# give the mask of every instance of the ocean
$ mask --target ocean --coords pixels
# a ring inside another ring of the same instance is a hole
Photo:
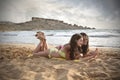
[[[26,43],[33,44],[37,45],[39,42],[38,38],[37,40],[35,36],[35,35],[37,31],[41,31],[45,33],[47,41],[48,44],[53,45],[65,45],[63,44],[68,43],[71,37],[74,33],[79,33],[84,32],[88,34],[89,38],[89,46],[92,47],[109,47],[120,48],[120,30],[108,29],[83,29],[81,30],[44,30],[28,31],[14,31],[0,32],[0,43]]]

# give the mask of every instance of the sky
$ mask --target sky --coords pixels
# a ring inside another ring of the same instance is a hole
[[[98,29],[118,29],[120,26],[120,22],[119,24],[120,18],[120,5],[119,7],[120,0],[0,0],[0,21],[9,21],[17,23],[23,22],[30,21],[32,17],[38,17],[42,18],[55,19],[64,21],[65,23],[74,24],[91,27],[94,27]]]

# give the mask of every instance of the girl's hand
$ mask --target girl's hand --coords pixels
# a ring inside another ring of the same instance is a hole
[[[79,59],[79,58],[83,57],[83,54],[81,53],[76,53],[75,59]]]
[[[83,54],[80,54],[81,57],[83,57]]]

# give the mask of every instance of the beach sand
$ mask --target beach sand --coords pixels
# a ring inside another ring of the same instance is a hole
[[[36,47],[35,45],[31,44],[0,44],[0,80],[119,80],[120,78],[120,49],[118,48],[98,48],[99,52],[99,54],[96,58],[90,59],[89,60],[84,58],[84,59],[82,58],[78,61],[74,61],[59,59],[50,59],[43,57],[31,57],[28,55],[32,54],[33,49]],[[95,48],[93,47],[89,49],[91,50],[95,50]]]

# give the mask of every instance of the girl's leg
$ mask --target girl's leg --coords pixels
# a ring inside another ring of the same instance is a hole
[[[59,55],[58,51],[50,51],[50,49],[47,50],[36,52],[33,53],[34,56],[42,56],[52,58],[52,57],[57,58],[63,58]]]
[[[49,50],[44,50],[46,51],[42,51],[35,53],[32,54],[35,56],[39,56],[48,57],[49,53]]]
[[[44,51],[48,49],[47,44],[46,42],[42,41],[37,45],[37,46],[33,52],[36,53],[42,51]]]
[[[49,49],[48,48],[46,41],[45,40],[44,46],[45,44],[44,49],[45,50]]]
[[[52,57],[57,58],[62,58],[59,54],[58,52],[53,52],[49,55]]]
[[[36,53],[38,53],[39,52],[41,47],[41,43],[39,43],[33,52]]]

